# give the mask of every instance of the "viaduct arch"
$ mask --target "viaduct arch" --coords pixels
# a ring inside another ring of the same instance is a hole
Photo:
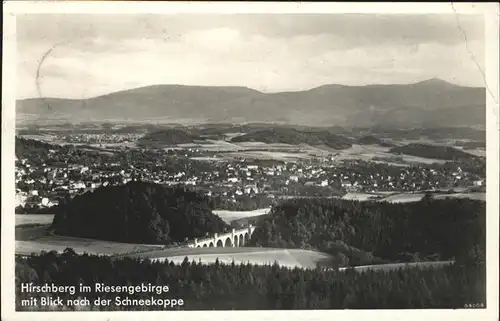
[[[247,227],[242,229],[235,229],[233,228],[231,232],[222,234],[216,233],[211,237],[207,238],[200,239],[196,238],[192,243],[188,244],[188,247],[193,248],[200,247],[241,247],[248,243],[249,240],[255,229],[255,227],[251,225]]]

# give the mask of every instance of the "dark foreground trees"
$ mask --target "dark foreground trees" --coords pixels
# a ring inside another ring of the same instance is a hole
[[[178,242],[222,231],[229,227],[222,219],[211,212],[208,198],[196,192],[180,188],[173,188],[157,184],[140,182],[132,182],[121,186],[103,187],[61,203],[56,207],[52,208],[55,214],[53,225],[56,234],[132,243],[167,244],[174,242]]]
[[[317,269],[312,270],[290,269],[277,266],[233,265],[212,264],[208,266],[186,260],[180,266],[167,262],[162,263],[136,260],[128,258],[114,260],[108,257],[80,255],[68,251],[61,255],[48,253],[26,259],[16,258],[16,301],[18,310],[39,310],[39,307],[21,306],[22,298],[47,296],[60,296],[64,298],[87,297],[91,301],[98,297],[113,299],[117,296],[124,297],[124,293],[78,293],[78,284],[91,285],[101,282],[110,285],[138,285],[142,283],[169,286],[169,292],[163,296],[149,293],[126,295],[131,298],[142,298],[155,297],[184,299],[185,304],[180,309],[204,310],[221,309],[355,309],[461,308],[472,302],[485,305],[485,266],[463,264],[431,269],[410,269],[388,272],[337,272],[333,270]],[[76,285],[77,293],[73,295],[42,293],[20,293],[20,283],[71,285]],[[113,305],[106,307],[87,306],[83,309],[104,310],[117,310],[121,309],[140,310],[163,309],[159,307],[117,307]]]

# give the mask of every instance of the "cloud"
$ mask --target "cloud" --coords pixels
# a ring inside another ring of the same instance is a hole
[[[456,18],[450,15],[429,16],[375,15],[279,15],[199,16],[135,15],[126,16],[86,15],[29,15],[18,18],[18,94],[20,98],[37,96],[35,71],[43,54],[58,43],[42,65],[40,72],[43,78],[42,95],[47,96],[82,98],[135,87],[155,84],[230,85],[245,86],[264,91],[301,90],[330,83],[357,85],[380,83],[408,83],[434,77],[465,85],[482,85],[482,78],[477,66],[471,58],[471,52],[484,69],[484,43],[481,20],[476,17],[461,16],[459,22],[462,29],[458,28]],[[461,30],[467,34],[467,47]]]

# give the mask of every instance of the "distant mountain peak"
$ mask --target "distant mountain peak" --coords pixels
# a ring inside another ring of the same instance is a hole
[[[453,84],[439,78],[432,78],[419,82],[415,83],[415,85],[431,85],[435,86],[437,85],[454,86],[458,86],[454,84]]]

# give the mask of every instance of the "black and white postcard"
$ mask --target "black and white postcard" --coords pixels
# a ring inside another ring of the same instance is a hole
[[[265,319],[284,318],[302,320],[367,319],[401,320],[444,319],[496,320],[498,316],[498,223],[499,167],[498,4],[447,3],[401,4],[308,3],[8,2],[4,4],[2,112],[2,288],[2,320],[75,318],[134,319],[149,317],[177,320]]]

